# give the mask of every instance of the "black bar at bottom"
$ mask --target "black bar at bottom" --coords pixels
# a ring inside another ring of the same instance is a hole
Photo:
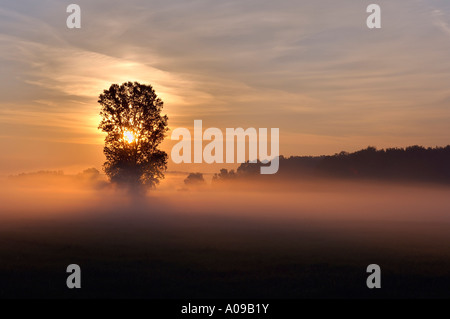
[[[111,315],[115,318],[132,318],[138,315],[148,318],[286,318],[321,317],[330,315],[343,314],[359,318],[374,317],[381,317],[398,313],[404,316],[410,313],[420,317],[429,318],[434,313],[445,313],[448,307],[448,300],[313,300],[273,300],[269,299],[249,300],[203,299],[179,300],[99,300],[0,300],[0,306],[3,311],[11,311],[17,316],[29,312],[30,314],[43,313],[47,316],[53,313],[59,318],[78,316],[84,316],[88,314],[101,314],[102,317]]]

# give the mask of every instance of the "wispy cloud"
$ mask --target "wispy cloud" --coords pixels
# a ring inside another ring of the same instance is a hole
[[[325,153],[364,141],[384,147],[415,143],[420,136],[421,143],[432,145],[442,142],[450,133],[450,127],[442,124],[450,120],[449,107],[450,53],[450,2],[441,0],[421,1],[378,1],[382,8],[382,30],[368,30],[365,24],[367,4],[350,0],[292,1],[209,1],[205,0],[179,1],[77,1],[82,9],[82,29],[69,31],[65,26],[67,2],[49,0],[45,2],[21,1],[4,1],[0,6],[0,61],[2,68],[0,79],[1,108],[0,121],[32,126],[46,117],[56,132],[33,131],[45,140],[64,139],[68,131],[85,137],[66,139],[70,141],[98,143],[102,135],[96,132],[97,96],[111,84],[134,80],[152,84],[165,102],[171,126],[191,126],[194,119],[204,119],[205,125],[221,127],[252,126],[281,128],[281,152],[289,154],[312,151]],[[0,127],[0,136],[21,135],[10,126],[7,131]],[[313,140],[324,147],[312,149]],[[297,136],[297,143],[291,143],[291,136]]]

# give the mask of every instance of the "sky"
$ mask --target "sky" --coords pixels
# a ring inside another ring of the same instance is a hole
[[[284,155],[318,155],[357,150],[371,145],[380,148],[414,145],[444,146],[450,143],[450,2],[446,0],[422,0],[373,1],[381,6],[382,29],[370,30],[366,25],[368,1],[341,0],[291,1],[243,0],[229,1],[184,0],[180,1],[111,1],[1,0],[0,9],[0,175],[40,170],[58,169],[77,171],[89,167],[101,168],[104,158],[102,151],[104,135],[98,130],[100,106],[97,102],[99,94],[113,83],[136,81],[152,85],[165,104],[164,111],[169,117],[169,128],[185,127],[192,129],[194,120],[201,119],[204,127],[280,128],[280,153]],[[81,7],[81,29],[68,29],[66,7],[74,2]],[[201,164],[191,167],[173,164],[169,158],[169,169],[207,171],[211,168]],[[169,153],[173,143],[169,135],[161,147]]]

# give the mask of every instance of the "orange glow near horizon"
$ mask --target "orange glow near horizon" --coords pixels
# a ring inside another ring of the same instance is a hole
[[[103,148],[105,135],[97,129],[100,122],[98,96],[113,83],[120,84],[129,81],[152,85],[157,95],[164,103],[163,113],[169,116],[169,130],[181,127],[191,130],[194,120],[201,119],[205,128],[280,128],[280,154],[310,156],[331,155],[342,151],[353,152],[371,145],[380,148],[420,145],[427,147],[450,145],[450,91],[447,84],[450,78],[449,41],[450,4],[401,1],[389,4],[391,14],[383,18],[389,31],[372,32],[363,23],[368,14],[351,1],[340,2],[325,0],[327,10],[318,12],[314,5],[299,1],[263,5],[254,10],[237,2],[229,7],[226,19],[222,7],[210,2],[197,6],[196,2],[177,5],[158,3],[161,21],[152,17],[153,10],[142,10],[147,6],[135,0],[115,4],[115,10],[123,14],[120,20],[113,23],[109,14],[101,14],[101,7],[86,5],[90,15],[98,17],[94,24],[76,31],[67,29],[60,21],[65,15],[64,4],[51,0],[46,10],[35,10],[14,2],[0,5],[0,48],[0,62],[2,66],[0,92],[0,176],[24,172],[44,170],[67,170],[100,167],[104,160]],[[184,168],[169,161],[169,170],[217,171],[220,166],[200,164]],[[169,132],[160,147],[169,154],[173,144]],[[157,30],[149,41],[142,41],[144,30]],[[136,139],[132,132],[122,136],[124,143],[134,143]],[[408,14],[395,16],[394,12],[402,12],[407,6]],[[180,26],[184,32],[174,32],[173,26]],[[421,21],[412,26],[410,21]]]

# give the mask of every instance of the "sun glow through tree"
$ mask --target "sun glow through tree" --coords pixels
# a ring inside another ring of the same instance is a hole
[[[100,115],[102,119],[99,125],[99,129],[106,133],[104,152],[106,159],[104,166],[105,172],[113,182],[138,186],[155,186],[164,176],[164,172],[167,168],[167,154],[158,148],[165,136],[167,129],[167,115],[160,115],[164,104],[157,96],[151,85],[147,85],[134,82],[126,82],[121,85],[113,84],[98,97],[101,108]]]
[[[128,130],[123,133],[123,137],[125,141],[131,144],[132,143],[135,141],[135,136],[133,132],[129,130]]]

